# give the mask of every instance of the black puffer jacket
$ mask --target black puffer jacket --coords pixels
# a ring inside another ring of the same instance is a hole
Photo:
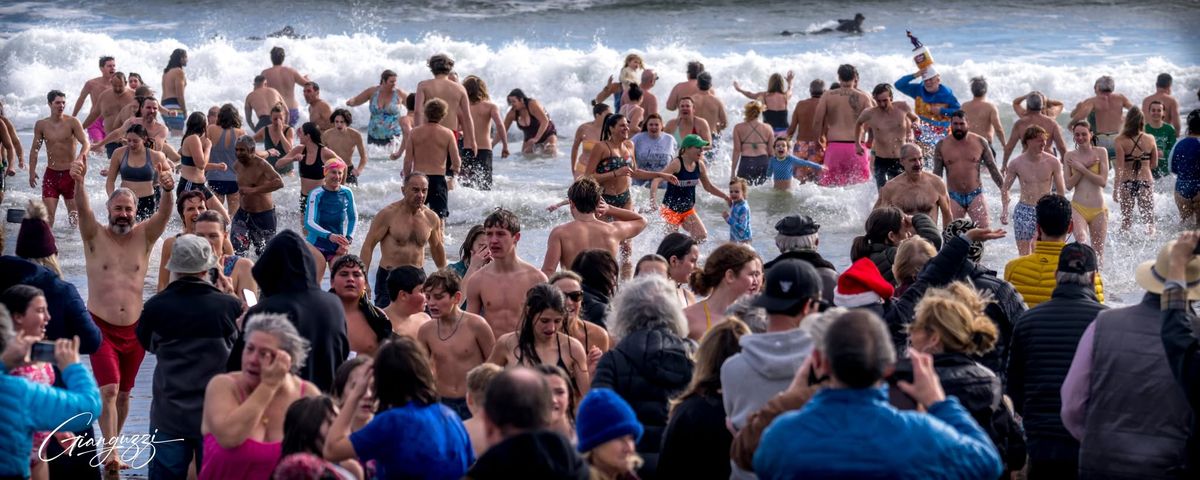
[[[1008,471],[1016,471],[1022,469],[1025,463],[1026,450],[1024,437],[1020,426],[1007,406],[1002,403],[1002,391],[999,377],[992,371],[962,353],[943,353],[934,355],[934,366],[946,396],[955,396],[992,440]]]
[[[868,246],[869,252],[866,256],[875,264],[884,278],[895,287],[897,283],[892,271],[895,257],[898,247],[894,245],[879,243],[873,243]],[[912,224],[917,235],[931,243],[936,249],[940,249],[942,245],[942,235],[935,222],[928,216],[924,214],[913,214],[912,219]]]
[[[1012,400],[1016,412],[1022,416],[1031,458],[1038,461],[1077,459],[1079,444],[1068,432],[1063,425],[1060,414],[1062,406],[1060,390],[1073,360],[1080,338],[1099,313],[1109,308],[1098,302],[1094,289],[1089,286],[1059,284],[1054,290],[1050,300],[1040,304],[1024,313],[1014,328],[1007,367],[1007,391]]]
[[[668,400],[678,395],[690,382],[693,371],[693,363],[690,357],[691,344],[673,333],[665,329],[647,329],[630,333],[600,359],[590,388],[610,388],[630,404],[644,428],[644,433],[637,445],[637,451],[646,462],[638,475],[644,479],[654,479],[662,436],[668,420]]]

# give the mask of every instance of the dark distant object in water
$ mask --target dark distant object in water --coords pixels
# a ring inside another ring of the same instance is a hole
[[[836,28],[826,28],[811,32],[806,34],[819,34],[835,32],[862,34],[862,24],[865,18],[861,13],[857,13],[853,19],[837,19],[838,25]],[[806,32],[793,32],[785,30],[780,33],[783,36],[802,35]]]
[[[288,25],[279,30],[268,34],[267,34],[266,38],[280,38],[303,39],[309,38],[307,35],[300,35],[296,34],[293,27]],[[250,40],[264,40],[263,37],[252,36],[247,38]]]

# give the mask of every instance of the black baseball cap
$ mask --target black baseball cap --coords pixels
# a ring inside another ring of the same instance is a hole
[[[1057,271],[1064,273],[1083,274],[1096,271],[1098,267],[1097,256],[1093,248],[1085,244],[1074,242],[1064,246],[1061,251],[1058,263]]]
[[[754,302],[754,306],[763,308],[769,313],[778,313],[793,309],[798,303],[819,297],[822,283],[821,279],[815,269],[809,262],[798,259],[783,259],[774,264],[765,274],[765,286],[764,291]]]

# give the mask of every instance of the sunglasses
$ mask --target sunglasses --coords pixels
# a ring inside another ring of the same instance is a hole
[[[570,300],[576,302],[582,301],[583,295],[583,291],[575,291],[573,292],[563,292],[564,296]]]

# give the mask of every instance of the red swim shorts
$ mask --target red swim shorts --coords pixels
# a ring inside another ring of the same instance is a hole
[[[70,175],[70,170],[57,170],[46,168],[43,175],[42,182],[42,197],[56,199],[60,196],[67,200],[73,200],[75,197],[75,181]]]
[[[102,341],[97,351],[90,356],[93,373],[99,387],[118,383],[120,392],[130,392],[133,388],[137,373],[146,353],[138,341],[136,335],[137,324],[126,326],[118,326],[110,324],[94,313],[90,312],[102,335]]]

